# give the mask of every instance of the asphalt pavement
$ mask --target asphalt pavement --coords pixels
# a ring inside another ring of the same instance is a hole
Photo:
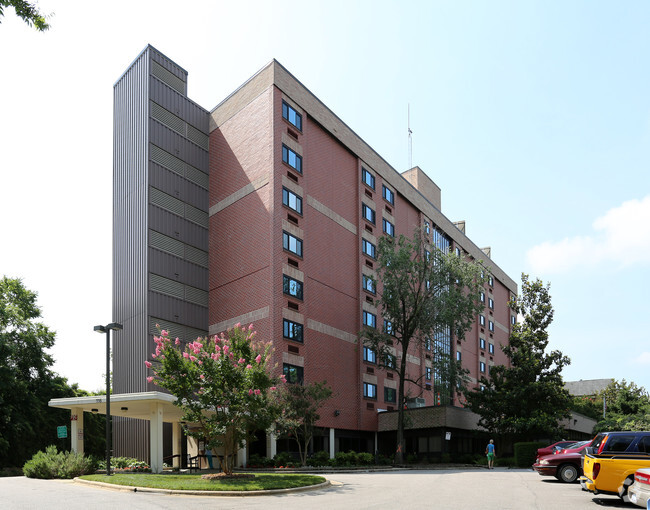
[[[531,470],[497,469],[404,470],[385,472],[332,473],[324,476],[332,482],[330,487],[316,490],[278,495],[266,495],[242,497],[169,495],[161,493],[120,491],[82,484],[67,480],[39,480],[22,477],[0,478],[0,507],[4,510],[78,510],[109,509],[140,510],[161,509],[246,509],[283,510],[294,508],[304,510],[371,509],[399,509],[432,508],[438,510],[575,510],[609,508],[636,508],[613,496],[597,496],[581,491],[579,484],[563,484],[551,477],[542,477]]]

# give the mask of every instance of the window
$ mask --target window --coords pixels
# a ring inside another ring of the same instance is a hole
[[[285,338],[300,342],[303,342],[303,325],[289,320],[284,318],[283,323],[283,334],[284,338]]]
[[[484,292],[480,292],[480,301],[484,303],[485,303],[485,294]]]
[[[488,307],[493,310],[494,308],[494,300],[492,298],[488,298]]]
[[[394,205],[394,192],[388,188],[384,185],[382,185],[382,192],[383,198],[387,201],[392,205]]]
[[[395,237],[395,231],[394,226],[392,223],[385,219],[383,219],[383,232],[393,237]]]
[[[459,258],[461,257],[461,249],[457,247],[455,249],[456,256]]]
[[[303,242],[298,238],[292,235],[285,231],[283,231],[283,249],[289,251],[301,257],[303,252],[302,247]]]
[[[303,298],[303,283],[290,277],[286,275],[283,275],[283,293],[302,300]]]
[[[431,349],[431,340],[429,337],[425,337],[425,349],[428,351],[432,350]]]
[[[393,369],[397,368],[396,367],[396,356],[392,354],[388,353],[386,356],[385,363],[386,367]]]
[[[377,397],[377,385],[375,384],[367,383],[363,382],[363,388],[364,394],[362,395],[366,398],[376,399]]]
[[[375,289],[374,282],[372,278],[366,275],[363,275],[363,281],[362,285],[364,290],[369,292],[373,294],[375,294]]]
[[[362,241],[362,250],[364,254],[374,259],[376,258],[376,249],[375,245],[368,241],[364,239]]]
[[[372,223],[373,224],[375,224],[375,211],[365,204],[362,204],[362,215],[364,219]]]
[[[462,357],[461,351],[456,351],[456,359],[457,361],[461,361]]]
[[[292,150],[285,145],[282,145],[282,157],[284,162],[296,170],[297,172],[302,173],[302,157]]]
[[[485,350],[486,346],[486,340],[484,338],[480,338],[479,340],[480,348],[481,350]]]
[[[430,223],[427,221],[425,221],[424,224],[424,230],[427,235],[430,234]]]
[[[514,325],[517,323],[517,319],[515,315],[511,315],[511,324]]]
[[[494,322],[492,321],[488,321],[488,327],[489,331],[494,332]]]
[[[488,285],[492,287],[494,285],[494,281],[492,276],[490,276],[492,275],[488,276]]]
[[[396,402],[396,389],[392,388],[384,387],[384,400],[385,402],[394,403]]]
[[[364,361],[371,363],[376,363],[376,354],[374,350],[368,347],[364,346],[363,357]]]
[[[282,104],[282,115],[284,119],[285,119],[293,125],[299,130],[302,131],[302,115],[298,113],[295,109],[283,101]]]
[[[285,363],[283,365],[283,373],[286,379],[287,383],[294,384],[298,384],[302,385],[304,380],[304,369],[305,368]]]
[[[369,171],[364,168],[362,168],[362,179],[364,183],[365,184],[374,190],[375,188],[375,178]]]
[[[376,328],[376,315],[372,313],[365,311],[363,311],[363,324],[370,327],[375,328]]]
[[[489,353],[492,355],[494,355],[495,351],[494,345],[493,343],[489,343]]]
[[[425,249],[424,252],[426,262],[427,261],[430,259],[430,253],[429,251]]]
[[[384,333],[391,335],[393,335],[393,330],[391,321],[384,319],[383,323],[383,327]]]
[[[481,373],[485,373],[486,371],[486,364],[484,362],[480,362],[479,365],[480,371]]]
[[[431,379],[432,370],[431,367],[426,367],[425,370],[425,379],[428,381],[432,380]]]
[[[295,211],[302,216],[302,198],[291,191],[283,187],[283,205],[284,205]]]
[[[479,316],[479,322],[481,326],[485,326],[485,316],[481,314]]]

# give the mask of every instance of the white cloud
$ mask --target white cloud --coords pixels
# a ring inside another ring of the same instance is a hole
[[[635,359],[633,361],[634,364],[643,365],[650,365],[650,352],[645,351],[647,352],[643,352]]]
[[[563,273],[578,267],[592,267],[605,263],[613,264],[619,267],[650,263],[650,195],[640,200],[636,199],[625,202],[618,207],[611,209],[593,222],[593,233],[589,235],[566,238],[560,241],[548,241],[533,247],[527,252],[527,261],[533,272],[540,273]]]

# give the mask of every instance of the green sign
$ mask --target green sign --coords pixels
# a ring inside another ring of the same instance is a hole
[[[57,426],[57,436],[59,439],[63,438],[67,438],[68,436],[67,430],[67,426],[63,425],[65,426]]]

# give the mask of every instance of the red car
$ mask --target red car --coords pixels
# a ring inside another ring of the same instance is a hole
[[[533,469],[543,476],[554,476],[559,480],[566,483],[570,483],[575,482],[582,473],[582,456],[585,450],[591,443],[591,441],[583,442],[574,448],[570,448],[567,453],[559,453],[547,455],[537,459],[536,463],[533,465]]]
[[[556,448],[559,449],[575,443],[575,441],[568,441],[564,440],[555,443],[543,448],[537,449],[537,459],[538,459],[544,456],[553,454]]]

